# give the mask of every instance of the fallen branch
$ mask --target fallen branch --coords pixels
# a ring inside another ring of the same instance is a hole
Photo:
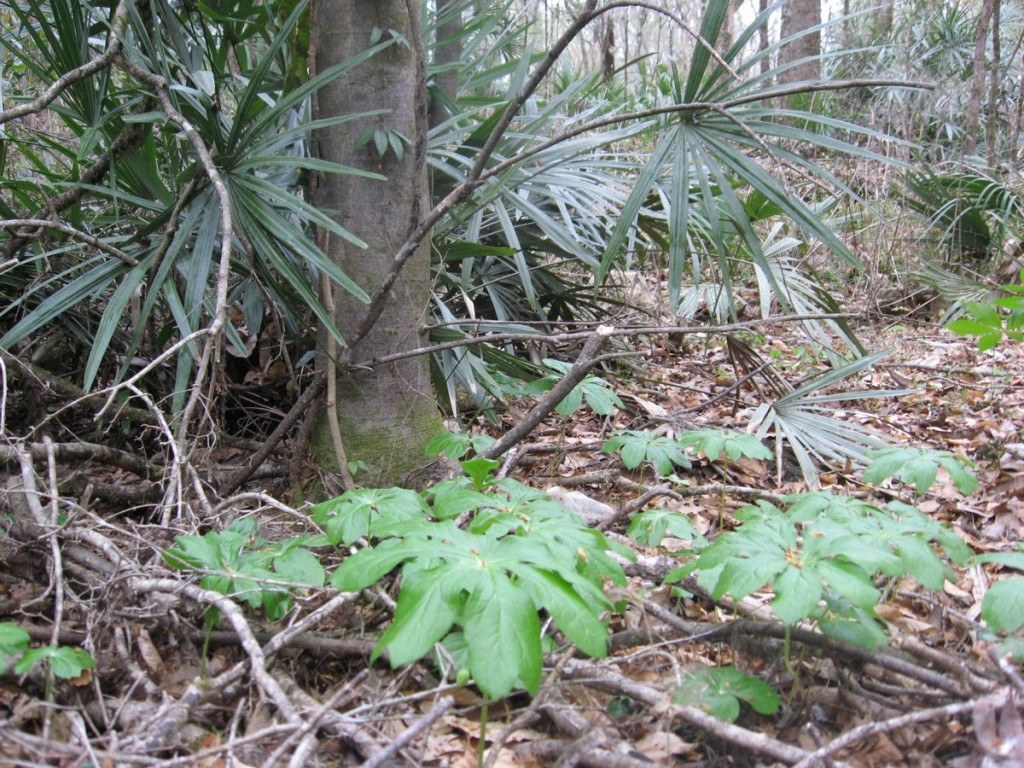
[[[74,462],[82,462],[93,461],[121,468],[145,479],[156,480],[162,476],[165,467],[155,464],[135,455],[103,445],[84,443],[51,443],[48,448],[47,443],[33,443],[22,446],[34,462],[42,461],[48,458],[48,451],[52,449],[52,455],[57,461]],[[19,462],[19,448],[9,445],[0,445],[0,463],[13,464]]]
[[[667,693],[629,679],[603,666],[575,660],[566,665],[565,675],[568,679],[577,681],[585,685],[629,697],[648,706],[663,709],[674,720],[681,721],[713,737],[734,745],[748,752],[766,756],[790,764],[797,764],[809,755],[806,751],[760,733],[718,719],[695,707],[670,703]]]
[[[539,400],[534,408],[499,440],[483,451],[480,455],[492,459],[501,455],[527,437],[540,422],[555,409],[568,394],[587,374],[596,363],[597,354],[614,332],[614,328],[610,326],[599,326],[588,338],[577,360],[561,380]]]
[[[916,724],[935,720],[945,723],[954,718],[973,711],[978,705],[986,701],[999,706],[1005,704],[1008,694],[1008,689],[979,699],[917,711],[879,722],[870,722],[852,729],[839,736],[827,745],[805,756],[793,768],[813,768],[818,765],[827,766],[829,757],[844,748],[875,735],[892,732]]]
[[[248,480],[262,463],[266,460],[293,426],[312,404],[322,391],[326,381],[325,376],[321,375],[316,377],[263,444],[262,448],[249,458],[245,466],[226,479],[220,488],[221,494],[226,496],[232,494]]]
[[[424,716],[419,719],[372,758],[363,763],[363,768],[378,768],[386,764],[419,735],[427,730],[449,710],[454,704],[454,699],[450,696],[443,696],[435,702],[430,711]]]

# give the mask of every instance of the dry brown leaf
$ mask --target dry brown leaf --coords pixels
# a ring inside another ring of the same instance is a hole
[[[140,626],[136,626],[136,642],[143,662],[150,672],[157,677],[161,677],[164,671],[164,662],[159,652],[153,642],[147,630]]]
[[[685,741],[674,733],[670,731],[659,730],[650,732],[633,744],[635,750],[654,762],[665,764],[675,755],[686,755],[694,751],[694,745]]]

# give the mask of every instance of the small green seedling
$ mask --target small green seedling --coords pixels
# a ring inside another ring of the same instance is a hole
[[[740,713],[740,703],[745,702],[760,714],[771,715],[779,710],[780,700],[776,691],[766,683],[731,666],[704,668],[689,673],[672,695],[673,703],[685,706],[697,706],[713,716],[729,722],[735,721]]]
[[[877,485],[890,477],[909,485],[913,485],[917,496],[927,492],[935,482],[940,467],[946,470],[958,490],[965,495],[971,495],[978,487],[978,480],[965,468],[973,465],[966,459],[946,451],[911,447],[895,447],[878,450],[867,451],[871,461],[862,473],[865,482]]]
[[[223,532],[210,532],[202,536],[184,535],[175,537],[176,545],[165,552],[164,559],[172,567],[180,570],[190,568],[205,572],[199,583],[203,588],[240,599],[254,609],[262,607],[270,621],[277,621],[283,618],[291,607],[290,593],[297,589],[323,587],[326,577],[325,572],[315,555],[304,547],[315,542],[308,538],[298,537],[270,545],[257,535],[256,522],[249,517],[233,521]],[[216,613],[208,615],[208,621],[216,617]]]
[[[685,448],[691,448],[700,453],[710,462],[718,461],[723,452],[730,461],[737,461],[744,457],[761,460],[769,460],[773,458],[772,451],[753,435],[727,430],[704,429],[682,433],[677,438],[679,444]]]
[[[696,546],[704,546],[706,542],[693,525],[689,518],[682,514],[669,509],[656,507],[644,511],[633,516],[626,534],[640,545],[658,547],[667,535],[684,541],[691,542]]]
[[[993,632],[1015,632],[1024,625],[1024,577],[1014,577],[996,582],[989,587],[982,601],[981,616]],[[1018,544],[1018,551],[992,553],[980,555],[975,558],[978,563],[996,563],[1024,573],[1024,545]]]
[[[20,675],[26,674],[36,663],[48,661],[54,676],[64,679],[72,679],[80,677],[85,670],[95,668],[95,661],[85,649],[62,646],[45,646],[29,649],[30,637],[22,628],[11,622],[0,622],[0,673],[4,672],[11,661],[15,659],[13,669],[14,673]]]
[[[676,466],[685,469],[691,468],[691,464],[676,441],[668,437],[652,434],[646,431],[630,430],[617,432],[602,445],[602,451],[609,453],[619,452],[623,464],[629,469],[634,469],[646,462],[654,467],[659,476],[666,477],[672,475]]]
[[[470,452],[478,454],[494,443],[494,439],[486,434],[475,435],[464,433],[453,433],[445,432],[435,437],[429,441],[425,449],[426,456],[434,457],[442,454],[453,460],[458,460]]]
[[[554,410],[561,416],[570,416],[579,409],[584,401],[597,414],[603,416],[613,416],[616,411],[624,408],[622,401],[605,380],[595,375],[588,375],[566,395]],[[541,395],[554,387],[556,383],[562,379],[572,366],[561,361],[545,358],[544,364],[556,372],[527,384],[523,389],[524,394],[535,396]]]

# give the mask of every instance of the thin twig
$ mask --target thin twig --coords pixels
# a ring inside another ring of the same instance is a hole
[[[362,764],[362,768],[379,768],[397,755],[399,751],[412,742],[415,738],[428,729],[448,711],[454,704],[454,698],[450,696],[443,696],[435,702],[430,711],[388,744],[384,749]]]
[[[945,723],[954,718],[972,711],[983,701],[989,701],[999,706],[1004,706],[1008,693],[1008,688],[997,693],[978,699],[917,711],[882,721],[870,722],[847,731],[825,746],[807,755],[793,766],[793,768],[811,768],[842,749],[872,736],[895,731],[911,725],[937,720]]]
[[[512,341],[562,343],[588,339],[593,334],[592,329],[558,333],[493,333],[440,343],[348,364],[352,368],[371,368],[409,358],[467,346]],[[715,326],[683,326],[669,325],[647,326],[616,326],[611,333],[612,336],[629,336],[667,334],[681,335],[700,334],[724,334],[779,323],[788,323],[815,320],[850,319],[859,315],[848,313],[813,313],[811,314],[787,315],[751,320]]]
[[[322,374],[326,380],[326,399],[324,409],[328,422],[330,434],[343,490],[347,491],[355,488],[355,483],[348,465],[348,460],[341,431],[338,412],[337,379],[339,372],[337,361],[338,342],[331,333],[323,333],[326,341],[322,358],[326,367]],[[336,309],[330,280],[326,273],[321,272],[320,287],[325,310],[330,318],[336,318]],[[328,251],[326,242],[321,250]]]
[[[58,220],[50,219],[26,218],[0,219],[0,229],[15,229],[29,227],[36,229],[53,229],[91,246],[120,260],[130,267],[135,267],[139,264],[133,257],[98,237],[91,235]],[[28,237],[15,233],[15,237]]]
[[[573,659],[566,667],[565,674],[567,678],[595,688],[625,695],[648,706],[653,706],[668,712],[672,718],[686,723],[708,734],[753,753],[767,756],[791,764],[803,760],[808,754],[805,750],[795,747],[763,734],[718,719],[695,707],[670,704],[667,694],[655,688],[636,682],[602,666]]]
[[[256,453],[249,458],[245,466],[227,478],[220,488],[222,495],[230,495],[245,483],[275,449],[287,433],[298,420],[309,408],[323,390],[326,379],[325,375],[318,375],[314,379]]]

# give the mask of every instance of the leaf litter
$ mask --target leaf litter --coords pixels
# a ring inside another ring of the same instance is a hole
[[[1018,700],[1024,693],[1016,666],[1000,656],[982,618],[985,596],[1016,572],[998,560],[1015,555],[1024,526],[1024,347],[1007,343],[983,354],[952,334],[900,326],[870,330],[875,346],[895,350],[886,360],[843,383],[843,389],[912,390],[908,395],[829,402],[831,416],[875,430],[891,445],[941,450],[972,461],[980,488],[964,496],[943,467],[925,492],[890,479],[869,486],[855,464],[823,466],[817,482],[832,493],[882,505],[900,501],[947,525],[986,562],[951,563],[941,590],[928,590],[912,578],[877,581],[885,596],[876,609],[890,640],[874,650],[824,637],[804,622],[785,630],[775,618],[768,578],[741,597],[714,595],[692,573],[670,585],[664,580],[700,543],[747,524],[742,508],[809,490],[792,454],[769,439],[741,450],[699,430],[731,430],[743,439],[756,406],[827,368],[792,329],[774,327],[746,340],[770,374],[749,375],[716,337],[647,338],[644,361],[599,371],[623,407],[550,415],[502,470],[579,510],[623,552],[628,583],[608,589],[625,610],[608,615],[609,657],[587,660],[552,633],[538,693],[490,701],[460,679],[445,652],[397,671],[367,658],[393,615],[397,585],[391,577],[360,594],[343,595],[317,586],[292,591],[287,606],[250,601],[242,588],[235,601],[258,608],[233,614],[219,596],[162,561],[177,536],[224,530],[231,519],[260,518],[258,549],[297,536],[318,536],[308,513],[252,490],[208,515],[182,517],[167,527],[149,516],[78,497],[73,514],[57,529],[45,526],[16,472],[10,473],[3,501],[7,534],[0,543],[2,618],[26,629],[34,644],[84,647],[98,663],[81,678],[53,677],[43,665],[0,679],[0,764],[251,765],[661,765],[1021,765],[1023,738]],[[635,462],[602,447],[619,435],[643,430],[656,445],[693,433],[686,455],[692,467],[634,451]],[[139,486],[137,475],[99,463],[74,470],[97,484]],[[240,459],[234,450],[204,456],[210,472]],[[500,436],[504,425],[480,419],[473,432]],[[330,572],[341,562],[332,547],[316,549]],[[524,398],[504,415],[506,425],[533,405]],[[764,689],[779,696],[777,710],[764,703]],[[681,696],[711,686],[715,697]]]

